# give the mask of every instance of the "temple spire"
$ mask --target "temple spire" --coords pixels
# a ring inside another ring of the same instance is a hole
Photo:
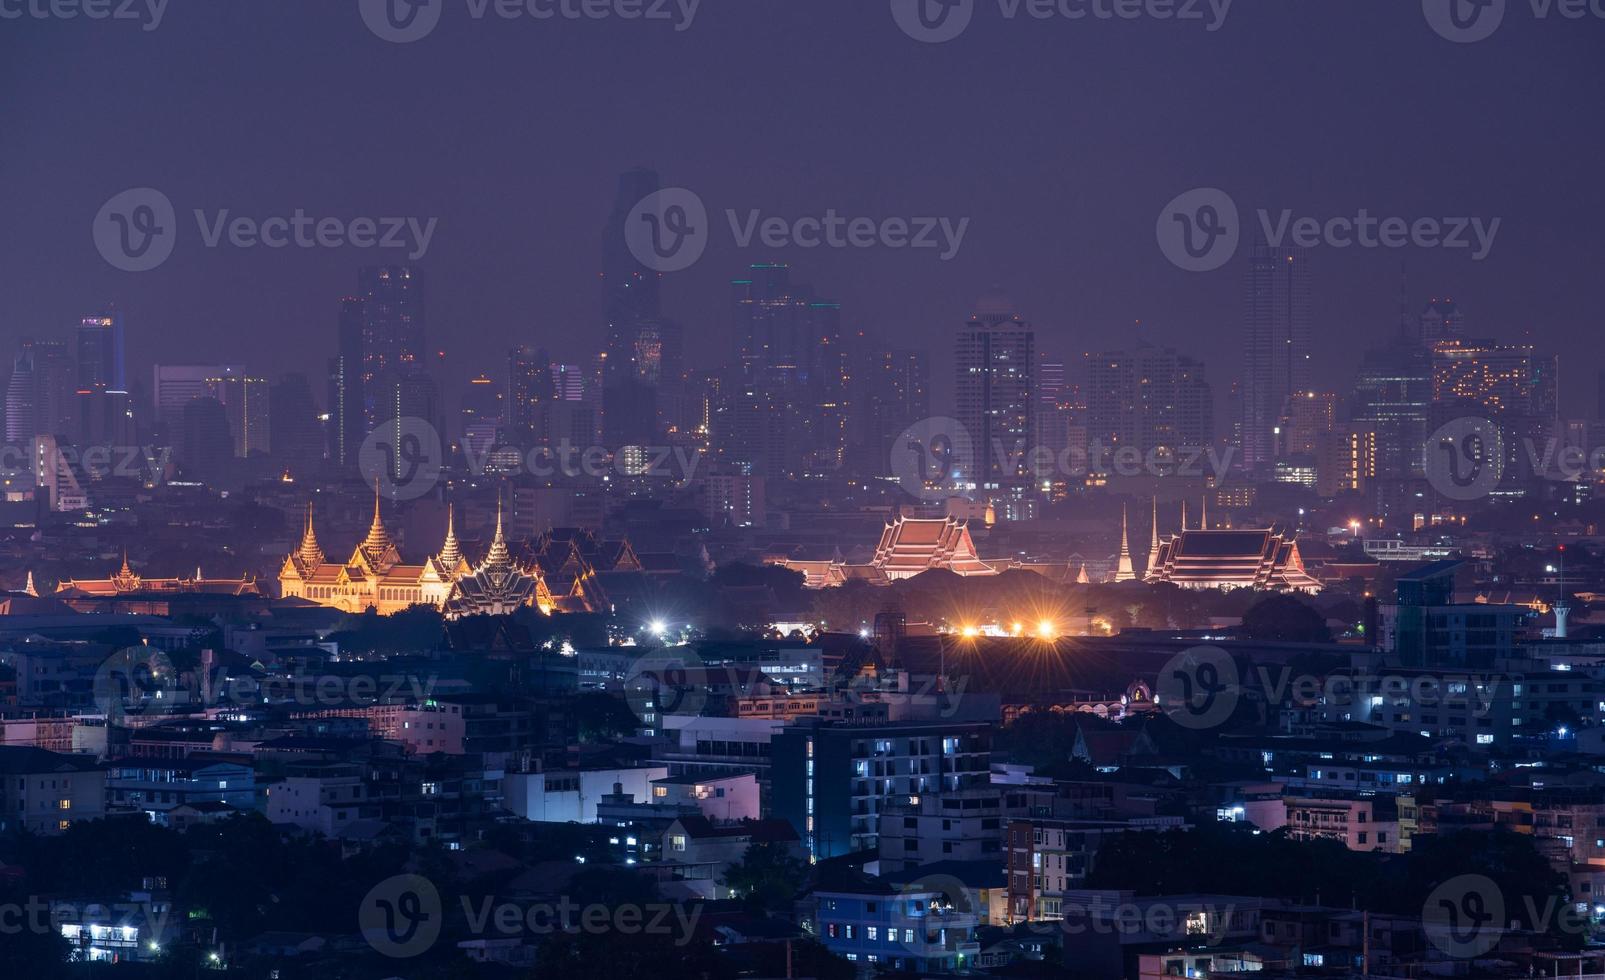
[[[1123,503],[1122,512],[1122,527],[1120,547],[1115,578],[1115,582],[1130,581],[1135,579],[1128,542],[1127,513],[1126,507]]]
[[[454,506],[448,503],[448,525],[443,547],[438,557],[439,563],[449,570],[454,568],[462,561],[462,554],[459,542],[454,532]]]
[[[38,597],[38,592],[35,586],[33,575],[31,570],[28,571],[24,593],[32,597]]]
[[[302,540],[296,554],[305,564],[313,566],[323,563],[324,553],[319,545],[315,534],[312,504],[309,500],[307,507]]]
[[[510,552],[505,540],[504,533],[502,503],[499,495],[498,502],[496,528],[492,544],[485,561],[486,567],[506,567],[512,564]]]
[[[1200,528],[1204,530],[1209,530],[1207,514],[1207,492],[1201,499],[1202,516]]]
[[[1188,529],[1187,525],[1186,502],[1184,498],[1181,505],[1181,529],[1184,533]]]
[[[1157,566],[1159,557],[1160,543],[1157,514],[1157,495],[1152,500],[1152,516],[1150,550],[1146,566],[1146,571],[1151,573]]]

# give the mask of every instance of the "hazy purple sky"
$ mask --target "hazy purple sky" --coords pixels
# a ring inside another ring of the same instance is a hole
[[[236,360],[264,373],[320,370],[331,349],[338,298],[353,289],[357,265],[401,259],[389,250],[204,248],[191,211],[229,209],[232,215],[439,218],[427,257],[431,334],[461,373],[499,369],[510,342],[548,344],[557,356],[580,358],[600,345],[599,244],[619,171],[645,164],[703,196],[719,228],[705,257],[665,285],[666,310],[686,323],[694,356],[728,350],[724,282],[749,262],[779,258],[844,306],[844,320],[946,353],[949,333],[988,285],[1001,284],[1040,329],[1042,347],[1062,355],[1126,343],[1138,318],[1152,339],[1203,355],[1219,388],[1237,371],[1242,262],[1208,273],[1185,273],[1167,262],[1155,242],[1155,221],[1166,201],[1198,185],[1226,189],[1249,217],[1260,207],[1325,218],[1341,215],[1502,219],[1490,257],[1474,263],[1466,251],[1319,249],[1314,253],[1318,380],[1345,386],[1363,347],[1393,322],[1400,261],[1409,262],[1415,301],[1437,292],[1460,299],[1476,331],[1561,349],[1566,411],[1592,412],[1602,324],[1593,292],[1605,258],[1605,20],[1540,16],[1529,0],[1511,0],[1500,30],[1480,43],[1454,44],[1431,30],[1417,0],[1237,0],[1216,32],[1197,22],[1006,17],[996,0],[980,0],[967,32],[946,44],[922,44],[899,31],[885,0],[704,0],[687,31],[661,21],[472,18],[468,0],[448,0],[438,30],[414,44],[388,44],[366,29],[356,0],[172,0],[154,32],[127,21],[0,19],[0,344],[54,331],[110,300],[127,315],[132,371],[157,361]],[[946,263],[930,251],[735,248],[721,215],[725,207],[791,218],[813,214],[970,218],[961,252]],[[180,212],[178,248],[162,267],[136,275],[112,269],[95,250],[90,223],[110,196],[139,185],[163,189]]]

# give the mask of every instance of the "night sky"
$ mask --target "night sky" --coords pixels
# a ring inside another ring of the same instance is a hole
[[[1466,250],[1316,250],[1313,254],[1317,382],[1346,388],[1363,348],[1394,324],[1400,263],[1408,262],[1413,304],[1448,293],[1469,313],[1472,334],[1533,341],[1563,353],[1563,412],[1592,415],[1601,353],[1597,282],[1605,257],[1605,20],[1538,16],[1528,0],[1512,0],[1499,31],[1481,43],[1453,44],[1429,28],[1418,0],[1236,0],[1218,31],[1196,22],[1004,18],[996,0],[981,0],[966,33],[944,44],[918,43],[897,28],[886,0],[704,0],[687,31],[665,21],[472,19],[467,0],[449,0],[437,30],[416,44],[388,44],[367,29],[354,0],[171,0],[156,31],[129,21],[0,20],[0,324],[6,374],[17,338],[62,333],[75,317],[113,302],[127,315],[131,371],[144,380],[153,361],[238,361],[267,376],[298,369],[319,376],[332,348],[338,298],[354,290],[358,265],[406,260],[391,250],[204,248],[191,210],[229,209],[233,215],[439,218],[427,256],[431,345],[448,352],[447,384],[483,369],[500,376],[507,344],[536,343],[576,360],[601,347],[600,246],[619,171],[643,165],[700,194],[716,217],[713,243],[697,266],[666,279],[665,311],[685,323],[692,363],[711,364],[730,349],[725,282],[751,261],[791,261],[795,277],[842,301],[844,325],[882,330],[893,343],[931,345],[944,381],[951,333],[986,288],[1000,284],[1038,328],[1040,346],[1059,356],[1130,343],[1133,320],[1153,339],[1205,357],[1218,392],[1238,370],[1243,258],[1209,274],[1177,270],[1155,244],[1155,218],[1172,197],[1199,185],[1226,189],[1249,217],[1260,206],[1299,214],[1502,219],[1490,257],[1474,263]],[[722,215],[725,207],[771,215],[936,216],[971,220],[958,256],[944,263],[931,251],[736,248]],[[99,208],[115,193],[144,185],[164,190],[179,211],[179,242],[171,259],[150,273],[121,273],[100,258],[89,230]]]

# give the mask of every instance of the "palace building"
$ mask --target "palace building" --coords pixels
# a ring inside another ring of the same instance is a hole
[[[145,578],[133,572],[125,552],[120,570],[108,579],[64,580],[57,584],[55,595],[63,599],[86,598],[124,598],[138,596],[172,595],[261,596],[255,580],[249,576],[237,579],[207,579],[198,568],[193,578]],[[31,595],[37,594],[30,571],[26,591]]]
[[[999,574],[1003,569],[982,559],[978,555],[966,520],[953,517],[925,519],[896,514],[885,526],[872,558],[865,564],[848,564],[836,559],[818,561],[783,559],[772,562],[803,573],[807,588],[838,587],[849,579],[860,579],[881,585],[937,569],[950,571],[962,576],[987,576]],[[1006,560],[1001,564],[1006,567],[1011,563]]]
[[[1322,584],[1307,572],[1295,538],[1273,529],[1232,529],[1186,528],[1185,509],[1180,533],[1161,538],[1157,533],[1157,523],[1144,582],[1166,582],[1186,588],[1201,589],[1250,588],[1264,590],[1315,593],[1321,591]],[[1207,509],[1201,523],[1207,525]]]
[[[500,505],[493,540],[483,560],[476,565],[467,559],[455,532],[454,510],[449,510],[446,536],[439,553],[419,564],[406,564],[383,523],[377,493],[373,521],[365,537],[344,563],[329,561],[318,541],[309,505],[299,548],[286,557],[279,576],[281,597],[301,599],[359,614],[371,608],[386,616],[419,604],[435,606],[452,619],[479,614],[502,615],[530,605],[544,612],[597,612],[608,607],[601,576],[606,573],[643,571],[642,563],[626,540],[604,541],[584,529],[549,529],[521,559],[506,540]]]

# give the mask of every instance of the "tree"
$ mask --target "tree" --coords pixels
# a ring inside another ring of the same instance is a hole
[[[734,891],[752,912],[764,913],[786,909],[802,887],[807,871],[806,865],[792,854],[787,846],[778,842],[767,841],[751,843],[740,862],[730,866],[720,883]]]
[[[1243,631],[1250,639],[1261,640],[1318,643],[1331,641],[1331,635],[1323,617],[1316,609],[1290,594],[1276,593],[1262,598],[1243,614]]]

